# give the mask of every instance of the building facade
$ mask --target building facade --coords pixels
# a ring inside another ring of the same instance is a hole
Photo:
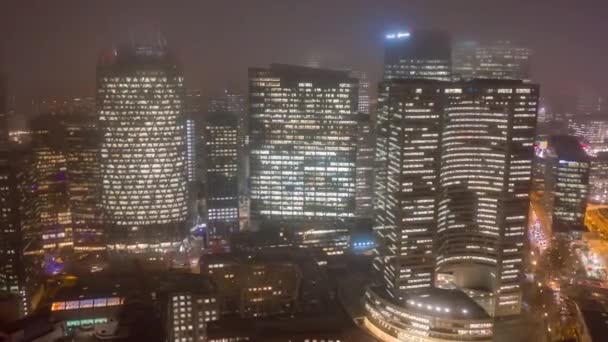
[[[101,176],[99,158],[99,145],[100,141],[97,126],[97,119],[92,112],[68,115],[62,120],[63,150],[66,159],[67,169],[69,199],[73,229],[73,235],[74,251],[79,252],[88,252],[105,250],[105,238],[102,221],[101,208]]]
[[[447,33],[436,31],[416,31],[412,32],[398,32],[385,35],[385,47],[383,79],[427,79],[444,81],[448,81],[452,79],[451,67],[451,38]]]
[[[355,201],[357,127],[356,112],[358,104],[358,80],[352,78],[345,72],[274,64],[269,68],[249,69],[251,157],[251,173],[250,182],[252,218],[271,220],[332,220],[355,217]]]
[[[135,46],[116,50],[102,57],[97,72],[97,109],[102,137],[101,148],[102,204],[109,245],[117,249],[163,248],[177,241],[182,237],[188,209],[187,202],[187,148],[184,112],[184,90],[183,77],[179,66],[164,47]]]
[[[370,113],[370,103],[369,86],[370,86],[368,77],[367,73],[355,70],[350,71],[350,76],[359,80],[358,107],[358,112],[369,115]]]
[[[205,189],[205,202],[202,215],[208,224],[209,236],[211,240],[228,240],[230,233],[239,231],[239,193],[238,189],[239,151],[239,138],[238,115],[233,112],[209,112],[203,120],[202,127],[198,140],[201,166],[203,170],[202,177]]]
[[[521,80],[529,82],[531,78],[530,71],[530,59],[532,55],[532,50],[528,48],[518,46],[509,41],[498,41],[488,44],[482,44],[472,41],[466,41],[462,42],[455,42],[453,50],[453,64],[454,78],[458,80],[487,79],[500,79]]]
[[[441,98],[437,95],[445,86],[445,82],[422,80],[395,80],[383,82],[380,86],[376,148],[375,210],[375,228],[378,244],[374,266],[382,275],[385,290],[397,301],[403,300],[405,292],[433,287],[434,265],[433,242],[436,227],[436,199],[437,195],[442,108]]]
[[[550,215],[552,233],[576,237],[586,230],[584,222],[589,193],[589,178],[591,163],[591,158],[583,149],[579,140],[572,136],[550,136],[548,140],[548,148],[545,156],[545,183],[543,201],[546,211]]]
[[[517,315],[521,309],[521,287],[526,223],[527,223],[538,97],[538,87],[521,81],[499,80],[480,80],[468,82],[447,82],[423,80],[389,80],[380,85],[376,155],[376,180],[375,229],[378,243],[374,265],[382,280],[381,292],[398,306],[413,295],[437,287],[458,288],[480,303],[490,316]],[[487,300],[478,300],[482,292]]]
[[[589,144],[604,144],[608,129],[608,119],[603,115],[594,114],[596,115],[587,115],[574,117],[568,120],[568,133],[576,137]]]
[[[452,274],[452,283],[462,289],[484,289],[494,297],[492,301],[485,304],[489,313],[498,316],[519,314],[522,303],[520,282],[523,276],[523,266],[525,234],[528,216],[532,166],[538,104],[538,87],[518,81],[479,80],[447,87],[444,91],[448,98],[443,113],[443,122],[439,187],[440,191],[437,211],[436,256],[436,272]]]
[[[373,218],[373,195],[374,173],[374,152],[375,138],[374,125],[369,115],[361,113],[358,116],[357,149],[356,164],[356,211],[355,215],[359,218]]]

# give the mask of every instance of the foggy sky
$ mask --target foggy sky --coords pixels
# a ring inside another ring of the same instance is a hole
[[[0,69],[8,72],[9,92],[21,100],[36,97],[94,96],[95,86],[95,67],[99,53],[134,36],[160,31],[176,53],[184,68],[187,87],[201,89],[210,96],[226,86],[245,93],[247,68],[251,66],[265,66],[274,62],[302,64],[313,55],[319,57],[322,64],[355,68],[369,73],[374,90],[381,72],[383,35],[388,31],[399,29],[433,28],[447,30],[457,38],[488,40],[509,40],[534,49],[533,77],[541,86],[542,95],[555,98],[579,88],[593,89],[608,95],[608,0],[438,0],[175,0],[0,0]]]

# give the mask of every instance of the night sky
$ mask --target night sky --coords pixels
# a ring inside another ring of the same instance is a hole
[[[542,93],[551,99],[579,89],[587,89],[608,95],[608,0],[426,0],[418,1],[396,0],[93,0],[56,0],[50,1],[0,0],[0,69],[9,73],[9,92],[21,100],[37,97],[93,96],[95,86],[95,67],[98,55],[107,48],[129,40],[131,36],[154,35],[158,30],[162,33],[184,66],[187,85],[211,95],[226,87],[246,92],[247,67],[268,65],[273,62],[301,64],[316,55],[324,65],[350,67],[369,72],[373,89],[381,73],[383,36],[388,31],[399,28],[432,28],[448,30],[457,38],[488,40],[507,39],[534,49],[533,77],[541,84]]]

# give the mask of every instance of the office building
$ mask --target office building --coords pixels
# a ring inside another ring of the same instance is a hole
[[[196,153],[197,145],[197,127],[200,127],[201,122],[204,111],[203,110],[203,99],[200,89],[192,89],[186,91],[185,102],[186,124],[187,151],[186,156],[186,161],[188,178],[188,182],[196,182],[196,171],[197,167],[196,163],[197,159]]]
[[[350,77],[346,72],[275,64],[267,68],[253,68],[249,70],[251,157],[251,173],[250,182],[252,219],[265,220],[334,220],[354,217],[355,210],[357,130],[356,112],[357,108],[358,80]]]
[[[442,92],[447,83],[438,81],[418,80],[394,80],[381,83],[379,96],[376,149],[377,170],[375,184],[375,228],[378,245],[374,266],[382,275],[385,291],[397,301],[402,300],[406,292],[432,287],[434,275],[434,262],[433,243],[436,227],[436,206],[441,128],[442,102],[438,92]]]
[[[589,177],[591,162],[591,158],[583,149],[578,139],[571,136],[553,136],[548,138],[548,150],[544,157],[546,166],[545,175],[545,187],[543,202],[545,209],[550,216],[552,233],[578,238],[582,232],[586,231],[584,221],[589,193]]]
[[[373,195],[374,173],[374,147],[375,141],[374,126],[369,115],[363,114],[359,114],[358,119],[357,145],[356,168],[356,202],[355,215],[359,218],[373,218]]]
[[[568,133],[589,144],[597,145],[605,143],[605,139],[608,129],[608,117],[601,114],[589,114],[591,115],[576,116],[568,120]]]
[[[208,224],[209,236],[211,240],[227,240],[230,234],[239,230],[239,204],[238,181],[239,152],[238,137],[238,117],[236,112],[209,112],[202,121],[202,130],[199,135],[197,144],[199,145],[198,153],[200,153],[199,159],[203,174],[204,190],[206,202],[203,209],[203,216]]]
[[[105,249],[103,226],[101,220],[100,195],[100,176],[98,156],[99,151],[96,121],[90,114],[43,114],[31,121],[32,142],[28,153],[24,154],[22,159],[24,163],[21,174],[23,200],[21,205],[23,219],[22,229],[27,247],[26,254],[37,254],[43,251],[49,252],[61,249],[72,249],[78,252],[87,252]]]
[[[596,157],[591,160],[591,163],[589,177],[589,201],[590,203],[603,205],[608,204],[608,152],[599,152]]]
[[[375,190],[377,248],[374,266],[383,279],[378,287],[371,287],[366,294],[367,321],[368,329],[377,336],[399,338],[420,338],[427,333],[440,341],[462,340],[438,327],[453,324],[453,330],[464,325],[480,330],[468,333],[481,340],[490,340],[492,335],[491,316],[517,315],[521,309],[521,295],[520,282],[522,278],[525,235],[529,205],[530,182],[534,145],[538,87],[518,81],[482,80],[455,83],[423,80],[390,80],[380,85],[376,155],[378,169]],[[484,314],[459,317],[461,322],[453,322],[450,314],[459,303],[476,307]],[[420,299],[422,307],[433,307],[423,319],[427,328],[403,329],[402,325],[424,322],[413,318],[421,314],[411,311]],[[401,314],[379,307],[379,303],[390,305]],[[425,301],[445,304],[450,308],[437,308]]]
[[[451,71],[451,38],[447,33],[436,31],[416,31],[412,32],[398,32],[387,34],[385,38],[384,70],[383,75],[384,80],[395,79],[423,79],[447,81],[451,80],[452,76]]]
[[[292,313],[296,310],[302,278],[301,271],[297,264],[287,258],[269,258],[258,255],[219,254],[202,256],[200,265],[202,274],[212,279],[217,284],[221,315],[236,314],[245,318],[250,318]]]
[[[32,133],[32,141],[29,155],[24,155],[25,164],[23,168],[22,189],[23,194],[22,205],[22,231],[24,242],[24,254],[29,255],[38,255],[46,252],[73,249],[73,234],[74,230],[70,205],[68,166],[63,138],[62,125],[57,116],[52,114],[38,116],[29,122]]]
[[[61,119],[63,146],[62,151],[66,159],[69,200],[73,230],[74,251],[79,252],[88,252],[105,250],[105,240],[101,212],[101,177],[99,159],[99,146],[100,140],[97,128],[97,119],[92,112],[66,115]]]
[[[241,229],[247,229],[249,225],[249,186],[248,182],[250,174],[249,160],[250,146],[249,147],[250,139],[248,131],[249,123],[249,117],[247,114],[247,101],[245,96],[231,90],[225,89],[221,95],[210,100],[208,108],[208,113],[233,113],[238,118],[238,170],[237,177],[239,199],[239,217]]]
[[[493,298],[482,304],[492,316],[516,315],[521,311],[522,294],[520,283],[523,276],[523,264],[526,226],[528,222],[529,200],[538,100],[538,87],[519,81],[479,80],[446,88],[447,102],[444,106],[439,190],[437,207],[436,258],[435,272],[449,274],[454,285],[461,289],[488,293]]]
[[[370,86],[368,77],[367,73],[355,70],[351,70],[350,75],[351,77],[359,80],[358,97],[358,107],[357,112],[369,115],[370,113],[370,103],[369,86]]]
[[[532,53],[531,49],[518,46],[509,41],[498,41],[488,44],[482,44],[472,41],[464,41],[454,43],[453,56],[453,64],[454,80],[461,80],[484,79],[502,79],[521,80],[529,82],[531,78],[530,71],[530,60]]]
[[[479,46],[478,42],[470,40],[464,41],[457,41],[452,44],[452,71],[454,80],[465,80],[474,79],[477,69],[477,62],[476,53]]]
[[[16,298],[19,303],[17,315],[22,317],[28,313],[24,285],[24,271],[21,258],[21,236],[18,212],[18,194],[14,161],[14,154],[10,151],[7,120],[8,112],[6,78],[4,74],[0,73],[0,291],[9,294],[7,298]]]
[[[180,67],[164,46],[130,46],[113,51],[101,57],[97,72],[97,110],[99,118],[99,128],[102,136],[101,149],[102,205],[108,241],[111,248],[133,250],[166,248],[172,246],[183,237],[184,224],[187,218],[187,147],[184,111],[184,81]]]

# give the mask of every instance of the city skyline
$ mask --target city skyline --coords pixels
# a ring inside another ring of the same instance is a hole
[[[83,2],[66,0],[44,3],[9,0],[0,11],[0,32],[7,33],[0,43],[0,339],[18,342],[94,341],[209,342],[242,341],[343,342],[602,342],[608,333],[608,128],[605,31],[604,12],[599,0],[573,1],[391,0],[268,0]]]

